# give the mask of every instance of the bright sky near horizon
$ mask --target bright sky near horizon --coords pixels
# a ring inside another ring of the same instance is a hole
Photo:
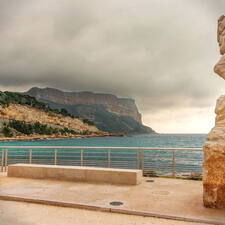
[[[143,122],[158,132],[167,133],[208,133],[214,124],[214,109],[216,100],[224,91],[225,82],[213,73],[213,68],[220,57],[216,38],[217,20],[225,11],[225,0],[116,0],[112,1],[100,0],[67,0],[63,1],[55,0],[9,0],[0,2],[0,90],[23,91],[33,86],[45,87],[47,86],[69,91],[89,91],[114,94],[120,96],[134,98],[143,117]]]

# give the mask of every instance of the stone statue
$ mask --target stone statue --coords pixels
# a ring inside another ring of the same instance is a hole
[[[225,79],[225,55],[224,57],[225,51],[225,17],[224,15],[220,17],[218,21],[217,38],[217,40],[219,44],[220,50],[220,54],[223,55],[219,61],[215,66],[214,69],[215,73],[216,73],[220,76]]]
[[[225,16],[223,15],[219,18],[218,23],[217,36],[217,40],[219,44],[221,56],[222,55],[225,53]]]
[[[203,177],[203,202],[206,207],[215,208],[225,208],[225,95],[222,95],[217,101],[215,112],[216,116],[215,126],[208,135],[206,141],[204,145],[204,154]],[[214,70],[219,76],[225,79],[225,17],[224,15],[219,18],[218,22],[218,26],[217,37],[220,49],[220,52],[222,56],[218,63],[215,65]]]

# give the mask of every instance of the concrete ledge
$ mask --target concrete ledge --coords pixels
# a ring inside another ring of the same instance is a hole
[[[132,170],[124,169],[104,168],[88,167],[70,166],[59,166],[49,165],[27,164],[15,164],[8,166],[8,176],[11,177],[32,178],[39,179],[53,179],[71,181],[93,182],[100,183],[118,184],[131,185],[136,185],[141,183],[142,174],[142,170]]]
[[[95,205],[84,204],[71,202],[55,201],[42,199],[32,198],[27,198],[16,196],[4,195],[0,195],[0,200],[10,201],[14,201],[32,203],[48,205],[62,207],[76,208],[90,210],[107,212],[124,214],[131,215],[160,218],[167,219],[182,221],[192,222],[208,224],[221,225],[225,225],[225,222],[223,223],[213,220],[204,219],[200,219],[189,217],[176,216],[156,213],[152,213],[143,211],[139,211],[135,210],[116,208],[99,206]]]

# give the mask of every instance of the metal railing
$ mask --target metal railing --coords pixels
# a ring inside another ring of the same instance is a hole
[[[182,176],[194,174],[202,174],[202,160],[203,156],[201,148],[157,148],[135,147],[82,147],[54,146],[8,146],[6,147],[0,147],[0,159],[1,171],[7,171],[7,166],[11,164],[20,163],[39,164],[62,165],[89,166],[115,168],[140,169],[143,170],[143,174],[147,176],[156,176],[160,175],[177,177],[175,176]]]

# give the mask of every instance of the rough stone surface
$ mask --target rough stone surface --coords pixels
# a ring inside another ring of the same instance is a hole
[[[225,95],[222,95],[217,101],[215,112],[216,114],[215,126],[208,135],[206,141],[204,145],[204,160],[203,183],[203,199],[205,207],[216,208],[225,208]],[[220,53],[223,55],[219,62],[215,65],[214,71],[220,76],[225,79],[225,20],[225,16],[221,16],[218,21],[218,32],[217,36],[220,49]]]
[[[220,97],[217,101],[216,112],[217,116],[216,117],[216,124],[215,126],[208,135],[207,140],[204,146],[204,172],[203,176],[204,190],[204,204],[206,207],[219,208],[225,208],[225,95]]]
[[[223,15],[219,18],[218,22],[217,37],[217,39],[219,44],[221,56],[222,55],[225,53],[225,16]]]
[[[215,66],[214,68],[214,72],[218,74],[218,75],[224,79],[225,79],[225,56],[222,56],[219,61]]]
[[[217,39],[219,46],[220,50],[220,54],[223,55],[225,54],[225,17],[224,15],[220,17],[218,21],[217,38]],[[215,73],[216,73],[224,79],[225,79],[225,56],[222,56],[218,63],[215,65],[214,69]]]

